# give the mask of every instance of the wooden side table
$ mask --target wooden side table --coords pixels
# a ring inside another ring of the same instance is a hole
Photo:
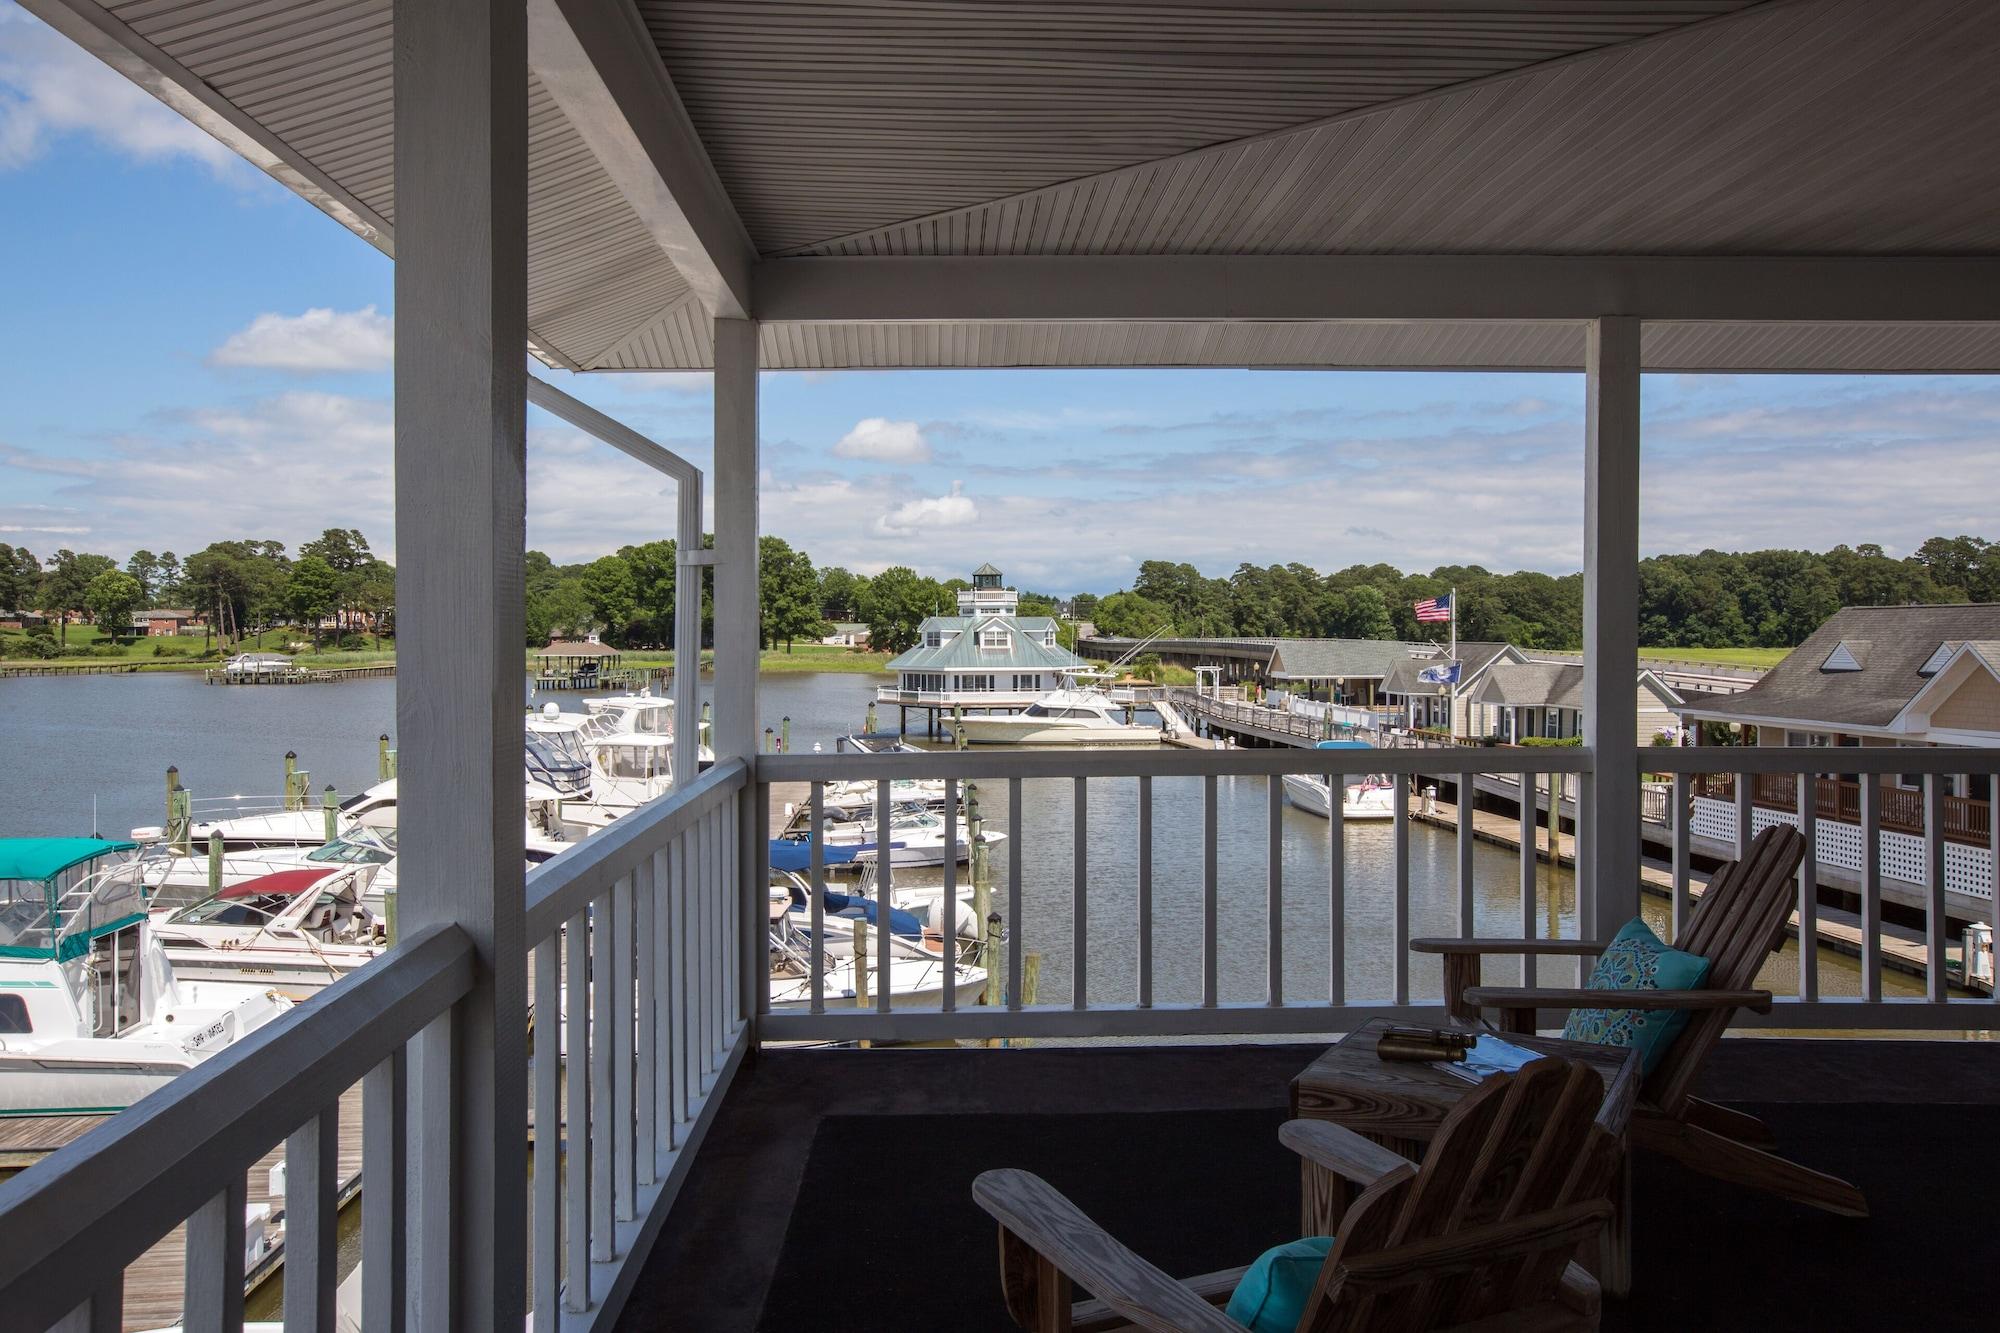
[[[1378,1018],[1344,1037],[1292,1080],[1290,1100],[1291,1116],[1334,1122],[1419,1162],[1441,1122],[1474,1085],[1429,1063],[1384,1061],[1376,1053],[1376,1041],[1391,1024]],[[1582,1063],[1596,1071],[1605,1082],[1607,1111],[1600,1119],[1623,1139],[1641,1076],[1637,1053],[1627,1048],[1508,1033],[1505,1040],[1536,1052]],[[1302,1163],[1301,1235],[1335,1235],[1350,1199],[1346,1181],[1308,1161]],[[1595,1271],[1607,1294],[1622,1295],[1629,1285],[1629,1163],[1613,1201],[1616,1212]]]

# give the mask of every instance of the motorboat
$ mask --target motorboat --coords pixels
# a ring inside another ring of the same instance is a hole
[[[291,1001],[275,990],[184,981],[176,977],[148,927],[143,880],[131,870],[136,843],[91,838],[0,838],[0,1115],[98,1115],[118,1111],[289,1010]]]
[[[648,689],[637,692],[587,700],[583,735],[589,740],[628,734],[673,738],[676,734],[676,704],[671,697],[654,695]],[[714,753],[707,745],[697,743],[697,762],[704,768],[714,762]]]
[[[235,679],[265,679],[293,674],[296,665],[291,658],[281,654],[254,652],[242,652],[231,657],[224,663],[223,670],[226,676]]]
[[[871,1001],[883,993],[885,976],[892,1005],[919,1007],[940,1005],[947,984],[953,988],[957,1005],[969,1006],[979,1002],[987,985],[987,970],[975,963],[961,961],[956,948],[938,953],[896,932],[892,924],[890,963],[885,975],[873,940],[865,958],[854,956],[850,922],[848,947],[845,955],[835,956],[831,934],[821,950],[819,973],[823,1003],[854,1005],[860,984],[865,986]],[[811,1008],[814,971],[808,921],[790,910],[788,901],[772,899],[769,960],[770,1007],[774,1011],[803,1011]]]
[[[386,925],[363,904],[364,890],[378,867],[365,863],[276,870],[241,881],[204,900],[154,918],[150,929],[175,976],[182,980],[274,990],[292,1000],[303,1000],[361,968],[387,948]]]
[[[1116,702],[1105,690],[1073,681],[1042,696],[1018,713],[969,716],[954,719],[947,725],[953,737],[969,744],[1055,745],[1081,746],[1159,743],[1161,727],[1124,721],[1125,705]]]
[[[970,859],[971,841],[962,820],[952,846],[947,848],[944,817],[922,804],[896,804],[892,809],[887,840],[893,868],[942,867],[948,856],[961,865]],[[878,822],[871,809],[867,815],[845,815],[837,811],[827,813],[819,832],[827,863],[866,862],[879,860]],[[794,812],[792,823],[773,842],[792,842],[809,851],[810,808]],[[986,830],[982,836],[989,846],[1005,840],[1005,834]]]
[[[1350,821],[1389,820],[1395,818],[1395,778],[1382,774],[1353,776],[1343,784],[1341,807],[1342,819]],[[1316,775],[1284,774],[1282,780],[1286,798],[1295,808],[1323,818],[1330,818],[1332,808],[1331,789],[1325,778]]]
[[[225,852],[273,846],[317,846],[359,828],[393,827],[396,823],[397,779],[391,777],[347,798],[332,810],[331,830],[326,807],[306,807],[240,814],[193,823],[190,832],[191,841],[205,847],[214,835],[221,834]]]

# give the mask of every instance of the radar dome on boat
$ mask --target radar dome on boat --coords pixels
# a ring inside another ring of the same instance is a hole
[[[560,716],[560,705],[553,701],[543,704],[542,713],[545,719],[554,720]]]

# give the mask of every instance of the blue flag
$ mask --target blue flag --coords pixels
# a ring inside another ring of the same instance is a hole
[[[1460,678],[1461,666],[1459,662],[1454,661],[1448,664],[1426,667],[1419,672],[1419,680],[1426,683],[1457,685]]]

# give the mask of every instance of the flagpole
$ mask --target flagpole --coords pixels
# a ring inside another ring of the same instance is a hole
[[[1455,586],[1450,590],[1448,607],[1450,643],[1448,667],[1455,667],[1457,662],[1456,647],[1456,622],[1457,596]],[[1446,729],[1449,736],[1456,740],[1456,700],[1459,688],[1458,673],[1454,671],[1451,679],[1449,695],[1450,705]]]

